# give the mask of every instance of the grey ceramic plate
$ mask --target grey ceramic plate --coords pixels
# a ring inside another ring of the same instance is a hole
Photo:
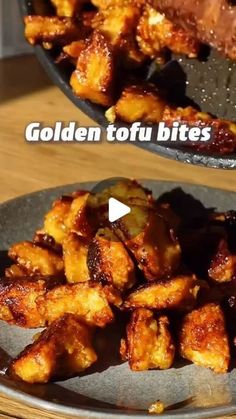
[[[35,333],[0,322],[0,380],[0,391],[17,400],[39,408],[76,416],[94,418],[105,417],[110,418],[121,417],[126,418],[132,416],[136,418],[146,417],[148,405],[160,398],[169,408],[162,417],[167,419],[173,417],[180,419],[186,418],[204,418],[236,413],[236,370],[232,370],[229,374],[218,375],[206,369],[192,365],[183,364],[166,371],[152,371],[135,373],[130,371],[126,363],[121,363],[117,352],[119,336],[112,326],[108,331],[110,344],[103,358],[103,362],[82,376],[58,383],[46,385],[29,385],[12,382],[4,373],[4,367],[10,358],[20,352]],[[72,191],[78,188],[91,189],[93,183],[66,186],[38,192],[15,199],[0,205],[0,266],[2,270],[6,264],[6,249],[14,242],[31,238],[34,231],[41,226],[43,216],[50,206],[52,200],[61,195]],[[179,188],[198,199],[207,207],[216,207],[222,210],[236,208],[236,194],[220,190],[184,184],[178,184],[151,180],[141,182],[146,186],[152,189],[156,197],[166,192]]]
[[[158,82],[162,85],[167,86],[169,91],[174,92],[174,98],[179,103],[190,104],[194,103],[200,107],[203,111],[215,114],[219,117],[235,120],[236,98],[236,64],[219,55],[212,50],[206,61],[192,60],[186,59],[181,56],[173,56],[172,61],[167,64],[158,78]],[[82,100],[74,95],[70,86],[69,81],[70,72],[61,66],[55,65],[55,54],[45,50],[40,46],[36,46],[35,51],[41,63],[53,81],[75,105],[91,118],[103,127],[107,127],[107,121],[104,115],[104,108],[87,101]],[[236,155],[222,156],[204,154],[193,151],[187,151],[180,148],[168,147],[151,143],[137,143],[139,146],[162,156],[187,163],[209,167],[217,168],[236,169]],[[21,0],[20,2],[22,9],[24,15],[33,14],[46,14],[51,11],[48,8],[48,1],[44,0]],[[156,76],[152,75],[150,81],[156,81]],[[149,67],[147,74],[153,73]],[[179,102],[179,97],[184,98]]]

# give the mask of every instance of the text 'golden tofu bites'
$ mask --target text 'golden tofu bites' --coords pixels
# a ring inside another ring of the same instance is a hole
[[[180,352],[181,356],[200,366],[203,366],[211,369],[218,373],[226,373],[228,369],[230,360],[230,355],[228,339],[225,324],[224,315],[219,305],[217,304],[211,303],[203,306],[187,314],[184,319],[180,331],[179,338]]]
[[[15,325],[27,328],[33,328],[40,327],[45,325],[45,321],[39,312],[36,303],[37,298],[44,295],[50,289],[59,284],[59,281],[52,278],[46,278],[16,277],[14,278],[2,278],[0,281],[0,319]]]
[[[72,19],[67,17],[48,16],[39,16],[33,15],[31,16],[27,16],[24,18],[25,24],[25,36],[29,43],[33,45],[40,43],[48,43],[65,45],[70,42],[77,40],[84,36],[84,29],[77,22]]]
[[[40,335],[31,345],[27,346],[23,352],[12,362],[9,371],[18,378],[29,383],[46,383],[53,379],[65,379],[75,375],[87,369],[97,360],[97,356],[92,346],[91,339],[91,332],[87,326],[80,322],[77,317],[67,314],[61,318],[54,322],[44,331]]]
[[[165,17],[165,15],[160,13],[149,5],[146,5],[137,29],[137,41],[142,52],[152,58],[161,58],[167,47],[171,51],[177,54],[183,54],[191,58],[197,57],[200,48],[200,44],[193,36],[183,29],[175,25]]]
[[[82,51],[78,58],[76,70],[72,74],[70,82],[73,90],[76,95],[84,99],[88,99],[95,103],[105,106],[109,106],[113,104],[114,88],[116,84],[116,57],[112,46],[101,33],[95,31],[91,37],[88,40],[86,44],[86,48]]]
[[[115,122],[116,119],[124,121],[128,123],[132,123],[138,121],[142,121],[148,123],[157,123],[161,121],[162,117],[166,104],[166,102],[152,85],[131,85],[124,89],[120,98],[112,110],[108,110],[108,112],[106,112],[109,122]],[[112,115],[112,120],[109,119],[110,112]]]
[[[86,191],[79,191],[74,194],[74,198],[69,211],[66,218],[65,223],[67,230],[75,232],[84,237],[89,237],[92,233],[92,229],[88,222],[87,218],[86,209],[87,201],[90,195],[90,193]]]
[[[64,267],[63,260],[58,254],[48,249],[40,247],[28,241],[25,241],[18,243],[11,246],[8,253],[9,257],[21,267],[26,270],[27,274],[36,274],[44,276],[62,276],[64,271]]]
[[[134,263],[129,255],[122,242],[118,241],[111,230],[107,228],[108,229],[100,229],[90,244],[89,248],[88,261],[89,270],[91,274],[91,279],[99,282],[111,284],[122,292],[130,288],[134,285],[135,281]]]
[[[136,29],[141,13],[140,7],[130,4],[108,7],[98,12],[93,21],[92,27],[102,33],[110,43],[118,49],[120,54],[119,58],[122,62],[124,64],[129,66],[142,64],[146,58],[140,51],[136,39]]]
[[[53,237],[57,243],[61,244],[66,236],[68,229],[65,223],[66,218],[69,213],[71,206],[73,198],[69,196],[63,196],[55,201],[52,206],[52,209],[46,214],[44,222],[43,231],[47,234]]]
[[[65,273],[67,281],[71,283],[82,282],[89,281],[90,277],[87,262],[89,243],[87,239],[74,233],[70,233],[64,241],[63,244],[63,256],[65,268]]]
[[[88,0],[51,0],[52,3],[56,9],[57,16],[66,17],[71,17],[76,16],[86,2],[88,2]]]
[[[234,277],[236,273],[236,255],[232,255],[228,248],[227,240],[222,240],[219,245],[217,251],[212,260],[210,267],[208,271],[209,277],[215,281],[221,283],[226,282],[230,282]]]
[[[164,309],[187,310],[191,309],[195,305],[198,292],[200,287],[196,278],[193,274],[192,276],[178,276],[174,278],[143,286],[131,293],[124,303],[124,308],[132,309],[137,308],[145,308],[161,310]]]
[[[142,211],[146,211],[146,208],[136,207],[138,208],[133,207],[131,213],[124,219],[119,220],[119,226],[123,236],[123,239],[127,247],[133,254],[137,262],[138,266],[143,272],[146,279],[150,281],[155,281],[163,277],[171,276],[176,271],[179,266],[181,255],[181,251],[179,243],[173,231],[169,227],[165,219],[158,214],[155,210],[148,209],[147,217],[144,216],[145,224],[140,232],[136,237],[133,233],[135,230],[135,224],[133,218],[137,218],[139,227],[139,221],[142,217]],[[134,237],[130,239],[129,237]]]
[[[90,281],[91,282],[72,284],[62,285],[55,288],[48,292],[42,297],[37,299],[37,304],[39,311],[44,319],[49,324],[66,313],[76,314],[80,319],[89,325],[103,327],[114,320],[114,316],[108,302],[106,294],[100,284],[96,284]]]
[[[169,330],[169,322],[167,316],[158,316],[156,319],[152,311],[145,309],[137,309],[132,314],[131,319],[127,327],[127,338],[121,341],[121,347],[120,351],[123,359],[128,359],[130,367],[133,371],[139,371],[157,368],[160,369],[167,369],[171,367],[173,363],[175,354],[175,346]]]

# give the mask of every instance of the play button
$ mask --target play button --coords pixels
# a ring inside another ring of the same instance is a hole
[[[137,182],[131,179],[121,178],[110,178],[98,183],[92,190],[87,202],[87,206],[86,216],[94,234],[100,229],[105,229],[113,234],[107,234],[106,239],[111,241],[129,240],[137,236],[144,231],[148,221],[150,205],[150,193]]]
[[[112,223],[120,219],[125,216],[131,212],[131,208],[118,200],[114,198],[110,198],[109,200],[109,204],[108,213],[109,221]]]

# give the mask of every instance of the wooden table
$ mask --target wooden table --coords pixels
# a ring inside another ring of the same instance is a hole
[[[33,56],[26,56],[22,58],[10,59],[0,62],[0,182],[1,186],[0,195],[0,202],[27,193],[41,189],[64,184],[123,176],[128,177],[161,179],[194,183],[227,189],[236,191],[236,171],[227,171],[194,167],[162,158],[131,145],[97,144],[56,144],[27,144],[24,139],[24,131],[27,124],[33,121],[41,121],[49,125],[59,121],[67,122],[77,120],[81,126],[96,125],[80,112],[49,80]],[[29,408],[0,395],[0,418],[27,418],[32,419],[55,418],[59,416]]]

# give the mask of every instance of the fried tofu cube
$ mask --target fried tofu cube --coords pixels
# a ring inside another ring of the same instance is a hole
[[[232,281],[236,273],[236,255],[232,255],[228,248],[227,242],[226,240],[222,240],[219,245],[216,253],[212,259],[210,267],[208,271],[209,277],[215,281],[220,283]]]
[[[228,371],[230,359],[229,343],[225,326],[225,322],[224,315],[221,308],[218,304],[209,303],[187,314],[184,318],[180,331],[179,338],[180,352],[181,356],[198,365],[206,367],[211,369],[217,373],[225,373]]]
[[[171,367],[173,363],[175,354],[175,346],[169,330],[169,319],[165,316],[161,316],[155,317],[152,311],[145,309],[137,309],[132,314],[130,322],[127,327],[127,339],[121,341],[121,352],[122,358],[128,360],[131,370],[136,371],[142,371],[150,369],[167,369]]]
[[[200,44],[199,41],[186,31],[183,29],[177,26],[167,19],[164,14],[161,13],[149,5],[146,5],[138,25],[137,32],[137,38],[138,44],[142,52],[154,59],[160,56],[164,53],[166,48],[177,54],[183,54],[190,58],[194,58],[198,56],[200,48]]]
[[[91,274],[91,278],[96,281],[103,283],[109,283],[122,292],[132,287],[135,282],[134,264],[130,256],[124,246],[113,233],[110,229],[100,229],[91,243],[89,247],[88,262],[89,270]]]
[[[16,264],[14,264],[5,269],[5,275],[7,278],[22,277],[27,275],[27,273],[23,268]]]
[[[115,54],[112,46],[100,32],[94,32],[90,39],[87,42],[86,48],[81,53],[78,58],[76,70],[72,74],[70,84],[75,94],[81,98],[90,100],[95,103],[105,106],[111,106],[113,103],[114,88],[116,84],[116,71]]]
[[[161,121],[162,117],[166,104],[166,102],[158,92],[154,86],[150,85],[131,85],[124,89],[120,98],[116,104],[113,110],[113,123],[115,118],[128,123],[138,122],[142,121],[148,123],[157,123]],[[109,117],[109,112],[105,114]]]
[[[67,217],[70,211],[73,199],[72,197],[68,196],[63,196],[55,201],[52,206],[51,210],[46,214],[44,222],[43,231],[50,236],[52,236],[57,243],[62,244],[64,239],[68,233],[68,229],[65,223]]]
[[[90,276],[87,263],[87,259],[88,253],[89,243],[87,239],[81,236],[79,236],[75,233],[70,233],[64,241],[63,244],[63,256],[65,268],[65,272],[66,278],[69,283],[85,282],[90,280]]]
[[[192,276],[178,276],[174,278],[160,281],[157,283],[149,284],[141,287],[130,294],[124,303],[124,308],[130,309],[141,308],[145,308],[161,310],[165,309],[186,310],[192,309],[196,302],[196,298],[200,287],[196,278],[193,274]]]
[[[67,313],[75,314],[77,316],[84,322],[89,325],[94,326],[103,327],[114,320],[114,316],[107,299],[106,293],[101,285],[91,282],[62,285],[54,288],[43,296],[37,299],[37,306],[39,311],[48,324],[50,324],[55,320]]]
[[[91,193],[84,191],[78,191],[75,195],[69,211],[65,220],[65,224],[68,231],[72,231],[84,237],[90,237],[92,233],[92,229],[87,219],[86,208],[87,210],[87,201]]]
[[[8,253],[9,257],[21,267],[26,270],[27,273],[32,274],[36,274],[44,276],[62,276],[64,271],[64,266],[62,258],[57,254],[51,250],[40,247],[28,241],[24,241],[19,243],[18,243],[11,246]]]
[[[2,278],[0,281],[0,319],[12,324],[22,327],[29,328],[35,328],[45,326],[45,321],[39,312],[36,303],[36,299],[46,293],[50,289],[59,284],[59,280],[51,278],[29,277],[16,277],[12,278]]]
[[[64,17],[71,17],[76,16],[83,6],[87,1],[88,0],[51,0],[52,3],[56,9],[57,16]]]
[[[144,55],[140,51],[136,39],[136,30],[138,22],[140,18],[141,12],[140,8],[133,4],[126,4],[112,7],[108,7],[99,11],[93,20],[92,27],[100,32],[108,39],[111,44],[119,50],[119,57],[123,64],[130,66],[142,64],[145,59]]]
[[[30,16],[26,16],[24,19],[25,23],[25,36],[29,43],[33,45],[43,43],[49,43],[56,44],[65,45],[72,41],[77,40],[83,37],[84,30],[77,22],[70,18],[66,17],[46,16],[41,16],[34,15]]]
[[[91,332],[89,328],[78,320],[77,317],[70,314],[67,314],[54,322],[45,330],[38,337],[31,345],[27,346],[24,350],[11,364],[9,370],[11,374],[24,381],[30,383],[47,383],[51,380],[56,379],[65,379],[76,375],[90,367],[97,360],[97,356],[92,346],[91,337]]]

